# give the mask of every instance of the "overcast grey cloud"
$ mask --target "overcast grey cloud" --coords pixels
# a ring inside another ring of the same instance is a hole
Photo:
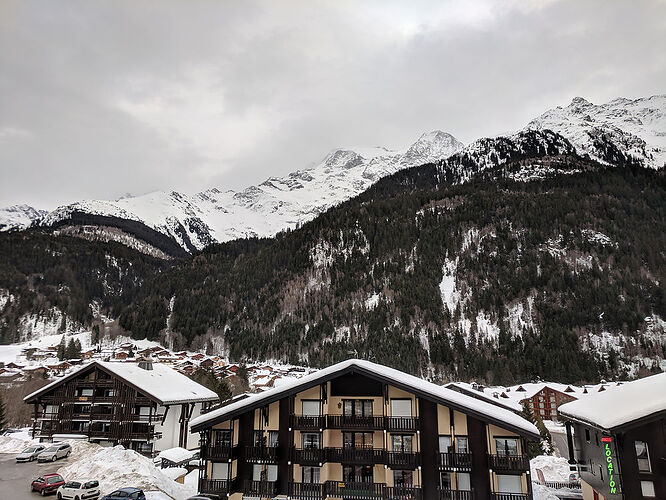
[[[665,92],[666,75],[666,3],[658,1],[467,0],[422,2],[204,1],[6,1],[0,2],[0,206],[26,202],[42,209],[84,198],[115,198],[127,192],[139,194],[164,188],[192,192],[211,187],[238,188],[309,165],[334,147],[356,145],[406,146],[425,130],[442,129],[465,141],[520,128],[547,108],[566,104],[577,94],[598,103],[620,96],[633,98]]]

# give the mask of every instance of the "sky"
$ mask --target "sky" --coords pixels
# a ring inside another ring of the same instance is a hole
[[[428,130],[445,130],[467,144],[478,138],[520,129],[547,109],[569,103],[576,95],[598,104],[620,96],[632,98],[666,93],[666,1],[496,0],[378,1],[128,0],[3,0],[0,4],[0,207],[22,203],[45,209],[82,199],[114,199],[129,193],[136,195],[158,190],[175,190],[191,193],[209,188],[238,189],[315,164],[334,148],[360,146],[406,147]]]

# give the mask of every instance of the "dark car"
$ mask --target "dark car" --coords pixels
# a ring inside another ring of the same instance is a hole
[[[134,500],[145,500],[145,494],[141,489],[133,487],[127,487],[116,490],[100,499],[102,500],[125,500],[129,499]]]
[[[53,493],[61,486],[65,484],[64,478],[58,474],[53,473],[51,474],[45,474],[39,477],[32,481],[31,486],[31,491],[37,491],[43,496],[47,494]]]

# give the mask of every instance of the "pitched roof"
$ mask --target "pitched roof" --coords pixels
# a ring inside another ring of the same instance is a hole
[[[445,386],[448,388],[475,398],[485,400],[492,404],[506,408],[516,413],[522,412],[523,408],[521,404],[508,398],[501,399],[493,394],[500,392],[499,391],[486,388],[480,390],[475,388],[471,384],[463,382],[453,382]]]
[[[536,426],[508,409],[474,398],[405,373],[398,370],[364,360],[350,359],[328,367],[296,380],[281,385],[276,388],[251,396],[200,416],[192,420],[190,426],[193,433],[251,410],[271,403],[289,395],[296,393],[347,373],[356,373],[388,383],[396,387],[412,392],[425,399],[448,406],[471,415],[484,421],[490,422],[525,436],[539,439],[539,433]]]
[[[609,430],[626,425],[638,420],[642,420],[661,413],[666,414],[666,373],[662,373],[620,385],[610,386],[604,391],[591,394],[583,399],[566,403],[558,408],[561,414],[574,420],[589,423],[600,428]]]
[[[29,402],[38,396],[75,377],[84,371],[96,366],[108,373],[118,377],[155,400],[161,404],[167,404],[215,401],[219,399],[216,393],[166,365],[155,363],[152,370],[146,370],[133,363],[105,362],[96,360],[89,364],[83,366],[61,379],[57,380],[34,392],[25,397],[24,401]]]

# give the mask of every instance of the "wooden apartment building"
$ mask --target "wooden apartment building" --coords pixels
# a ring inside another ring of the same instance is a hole
[[[268,391],[245,398],[194,419],[191,424],[192,431],[201,433],[201,455],[203,462],[199,484],[199,492],[218,494],[233,499],[286,497],[296,499],[376,499],[527,500],[532,498],[528,459],[525,453],[527,440],[539,438],[537,427],[508,409],[431,383],[399,371],[366,361],[348,360]]]

